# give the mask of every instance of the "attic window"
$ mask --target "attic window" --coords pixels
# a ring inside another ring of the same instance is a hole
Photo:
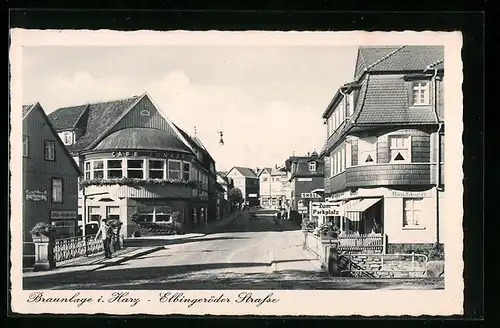
[[[150,112],[147,110],[142,110],[140,113],[141,116],[145,116],[149,117],[150,116]]]
[[[313,162],[309,162],[309,171],[313,172],[316,171],[316,162],[312,161]]]

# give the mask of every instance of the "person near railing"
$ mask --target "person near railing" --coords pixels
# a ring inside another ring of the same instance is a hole
[[[96,240],[100,237],[103,243],[104,252],[106,258],[111,258],[111,237],[112,231],[111,227],[107,224],[107,219],[103,218],[101,221],[99,229],[95,237],[95,241]]]

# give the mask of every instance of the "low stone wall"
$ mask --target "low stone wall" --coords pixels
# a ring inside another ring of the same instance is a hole
[[[353,276],[362,276],[366,275],[358,270],[362,270],[376,278],[421,278],[426,277],[427,269],[426,265],[427,261],[426,257],[416,256],[410,256],[391,254],[353,254],[344,256],[351,262],[351,272]]]
[[[327,237],[321,237],[317,236],[310,232],[304,231],[304,248],[308,250],[314,254],[322,263],[326,265],[329,255],[329,247],[333,246],[330,244],[331,238]]]

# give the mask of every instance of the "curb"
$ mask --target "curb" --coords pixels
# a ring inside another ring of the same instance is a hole
[[[116,261],[108,263],[106,263],[96,268],[86,271],[89,272],[96,271],[104,268],[120,264],[127,261],[146,255],[156,252],[162,249],[164,249],[164,246],[158,246],[148,249],[144,250],[133,255],[124,257]]]

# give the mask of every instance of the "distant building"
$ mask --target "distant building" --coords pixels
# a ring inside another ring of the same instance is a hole
[[[105,217],[118,219],[124,223],[121,232],[124,236],[131,236],[136,226],[132,219],[136,215],[140,221],[157,222],[170,220],[172,213],[179,212],[185,229],[190,230],[204,225],[211,218],[215,218],[217,198],[215,162],[196,136],[192,138],[166,118],[147,94],[129,98],[67,107],[58,109],[49,115],[50,121],[65,143],[67,148],[84,173],[81,183],[78,212],[83,222],[98,221]]]
[[[221,186],[223,190],[222,215],[225,216],[229,214],[232,209],[231,206],[231,202],[229,198],[230,193],[234,186],[233,187],[233,182],[231,178],[227,177],[226,176],[227,172],[217,172],[217,183]]]
[[[327,139],[321,154],[326,166],[325,195],[343,206],[344,216],[334,218],[342,230],[354,229],[362,233],[369,233],[373,230],[387,236],[387,251],[398,251],[404,243],[415,249],[421,245],[441,242],[440,233],[442,202],[444,195],[444,113],[443,108],[444,46],[394,46],[390,47],[360,47],[358,51],[354,80],[340,87],[322,116],[326,125]]]
[[[256,172],[252,169],[245,167],[239,167],[235,166],[227,173],[226,177],[231,178],[233,182],[234,188],[237,188],[241,190],[244,200],[250,206],[255,206],[259,205],[259,179]]]
[[[285,168],[276,166],[273,168],[264,168],[260,170],[258,175],[260,188],[260,205],[265,208],[278,208],[285,205],[289,195],[291,183],[288,180],[288,176]]]
[[[306,208],[310,200],[301,196],[305,193],[310,193],[315,190],[324,188],[324,164],[323,159],[320,158],[318,153],[315,151],[304,156],[293,156],[286,160],[285,165],[290,184],[291,212],[292,217],[298,215],[298,208],[302,203]]]
[[[35,260],[34,246],[32,242],[30,231],[38,222],[50,222],[56,229],[56,234],[58,238],[72,237],[76,235],[77,229],[78,187],[79,168],[61,141],[40,104],[36,103],[22,106],[23,141],[23,218],[23,267],[32,267]]]

